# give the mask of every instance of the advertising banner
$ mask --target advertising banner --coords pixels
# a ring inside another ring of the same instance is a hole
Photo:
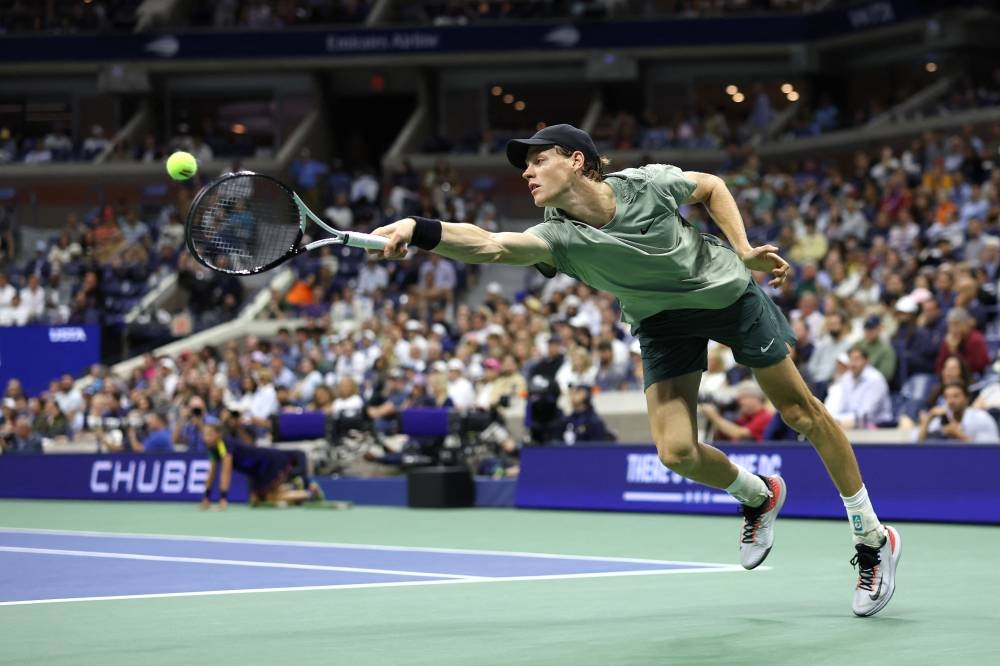
[[[199,501],[203,495],[210,465],[208,457],[191,454],[58,454],[54,455],[0,455],[0,498],[46,499]],[[246,501],[248,496],[246,478],[234,471],[229,492],[230,501]],[[218,500],[218,479],[216,481],[212,500]]]
[[[100,359],[100,338],[99,327],[95,325],[73,326],[38,326],[0,327],[0,386],[5,386],[10,378],[20,379],[27,395],[35,395],[47,389],[50,382],[65,373],[77,376]]]
[[[803,42],[833,35],[882,27],[910,18],[917,13],[912,3],[895,0],[874,0],[851,7],[822,12],[737,17],[683,18],[647,18],[642,20],[518,23],[514,25],[478,25],[451,27],[416,27],[322,30],[255,31],[252,40],[240,31],[201,31],[175,34],[64,35],[59,37],[7,36],[0,41],[0,60],[7,62],[28,62],[70,60],[118,61],[231,58],[326,57],[389,54],[468,52],[497,52],[522,50],[621,49],[635,48]]]
[[[662,465],[652,445],[533,447],[522,450],[516,506],[529,508],[611,510],[713,514],[734,514],[739,510],[736,501],[724,491],[709,488],[682,478]],[[869,493],[881,519],[889,520],[912,520],[1000,524],[1000,485],[996,481],[996,470],[1000,468],[1000,447],[967,445],[868,445],[855,447]],[[787,501],[782,512],[783,516],[844,518],[846,511],[819,457],[811,447],[798,444],[779,445],[751,444],[719,447],[732,459],[756,474],[782,474],[788,485]]]

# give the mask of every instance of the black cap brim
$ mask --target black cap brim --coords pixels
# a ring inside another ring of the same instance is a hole
[[[526,161],[527,155],[530,149],[535,146],[550,146],[557,145],[552,140],[528,138],[530,139],[517,139],[508,141],[506,148],[506,154],[509,162],[514,166],[522,170],[526,168]]]

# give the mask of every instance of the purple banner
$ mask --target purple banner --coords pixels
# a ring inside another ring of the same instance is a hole
[[[66,373],[76,376],[100,360],[100,328],[94,325],[72,326],[42,326],[33,325],[18,327],[0,327],[0,386],[6,386],[8,379],[15,378],[20,380],[27,395],[35,395],[48,389],[50,382]]]
[[[516,505],[527,508],[609,510],[713,514],[733,514],[738,507],[729,494],[688,481],[663,466],[652,446],[630,446],[534,447],[522,450]],[[1000,468],[1000,447],[964,445],[863,445],[855,448],[868,491],[881,519],[1000,524],[1000,485],[996,480],[996,470]],[[844,518],[845,509],[818,455],[810,446],[791,445],[748,445],[721,447],[731,459],[757,474],[781,474],[789,485],[783,516]]]
[[[47,499],[199,501],[203,495],[210,465],[208,457],[189,454],[116,454],[100,455],[78,454],[59,454],[55,455],[0,455],[0,498]],[[230,501],[245,502],[248,496],[246,478],[234,472],[229,492]],[[218,498],[218,480],[216,480],[214,498]]]

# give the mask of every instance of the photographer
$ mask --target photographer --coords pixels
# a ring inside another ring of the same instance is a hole
[[[995,444],[1000,443],[1000,435],[996,421],[988,412],[969,406],[969,395],[967,386],[960,382],[950,382],[944,385],[943,396],[946,404],[933,407],[928,411],[922,412],[920,416],[920,425],[916,438],[919,442],[930,440],[948,440],[969,443]]]
[[[198,396],[192,396],[188,401],[187,405],[181,409],[180,416],[173,428],[171,441],[175,444],[183,444],[189,452],[198,452],[206,450],[206,443],[202,435],[202,428],[205,422],[206,411],[204,401]]]

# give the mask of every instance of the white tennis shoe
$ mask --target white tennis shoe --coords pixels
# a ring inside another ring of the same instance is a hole
[[[876,614],[886,606],[893,595],[895,587],[895,575],[901,554],[901,539],[897,530],[890,526],[885,526],[887,534],[884,543],[878,549],[862,544],[855,545],[856,553],[850,562],[858,568],[858,578],[853,601],[853,611],[855,615],[864,617]]]
[[[761,477],[768,488],[770,496],[760,507],[742,506],[744,521],[741,531],[739,547],[741,564],[745,569],[753,569],[761,564],[769,554],[774,542],[774,523],[785,501],[787,489],[784,481],[780,476]]]

